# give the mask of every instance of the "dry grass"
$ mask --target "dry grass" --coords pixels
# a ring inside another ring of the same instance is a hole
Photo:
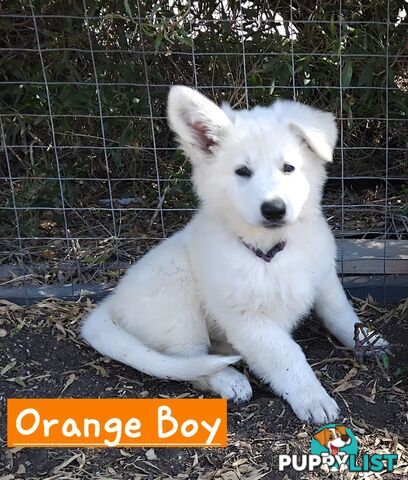
[[[90,479],[128,480],[155,479],[251,480],[266,479],[293,480],[322,478],[322,473],[299,473],[292,470],[283,473],[277,472],[277,454],[282,453],[307,453],[315,428],[296,419],[286,404],[253,379],[254,397],[248,404],[228,407],[228,446],[225,450],[219,449],[4,449],[0,457],[0,480],[25,479],[37,480]],[[48,300],[29,307],[23,307],[4,301],[0,301],[0,392],[3,397],[130,397],[135,398],[158,397],[197,397],[203,395],[186,384],[153,379],[99,355],[90,349],[78,337],[77,332],[82,316],[93,306],[88,299],[75,302]],[[361,478],[355,473],[342,477],[350,479],[365,478],[408,479],[408,383],[407,378],[408,300],[396,306],[383,306],[369,300],[354,302],[363,321],[370,321],[374,327],[384,326],[387,337],[393,345],[394,357],[386,361],[388,381],[374,361],[366,361],[361,365],[356,362],[352,352],[339,346],[323,332],[316,320],[311,318],[297,337],[316,373],[329,391],[333,393],[341,408],[342,414],[340,421],[351,427],[359,442],[361,453],[395,453],[399,455],[398,467],[393,473],[371,474]],[[5,448],[5,416],[3,411],[1,418],[1,444]]]

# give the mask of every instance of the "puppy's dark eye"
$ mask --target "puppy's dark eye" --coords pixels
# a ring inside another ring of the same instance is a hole
[[[292,173],[295,169],[296,168],[292,165],[285,163],[287,164],[284,164],[283,168],[283,172],[286,173]]]
[[[245,166],[241,166],[235,170],[235,173],[240,176],[249,178],[250,177],[251,177],[253,173],[249,168]]]

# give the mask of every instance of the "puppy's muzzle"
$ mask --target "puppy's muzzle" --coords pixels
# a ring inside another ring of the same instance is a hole
[[[261,212],[263,217],[267,220],[273,222],[277,221],[281,221],[284,217],[286,213],[286,206],[284,201],[280,198],[276,198],[276,199],[262,203],[261,208]]]

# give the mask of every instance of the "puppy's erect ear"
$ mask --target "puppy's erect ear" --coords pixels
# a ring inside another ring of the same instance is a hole
[[[297,135],[302,138],[310,149],[319,157],[324,160],[329,162],[333,160],[333,152],[337,139],[337,129],[334,116],[330,113],[321,111],[311,107],[295,102],[280,102],[278,107],[281,111],[282,117],[287,119],[289,128]]]
[[[219,144],[230,122],[228,116],[213,102],[195,90],[184,86],[175,86],[170,89],[168,100],[168,117],[170,126],[174,132],[178,135],[182,146],[189,154],[196,153],[200,153],[208,155],[212,153],[213,147]]]
[[[322,446],[327,446],[330,436],[330,432],[329,429],[326,428],[315,434],[313,438],[317,440]]]

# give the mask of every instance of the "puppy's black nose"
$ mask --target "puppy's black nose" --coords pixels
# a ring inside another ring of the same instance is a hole
[[[261,206],[261,212],[263,216],[266,220],[272,221],[276,221],[281,220],[285,216],[286,212],[286,206],[283,200],[279,198],[275,199],[267,202],[264,202]]]

